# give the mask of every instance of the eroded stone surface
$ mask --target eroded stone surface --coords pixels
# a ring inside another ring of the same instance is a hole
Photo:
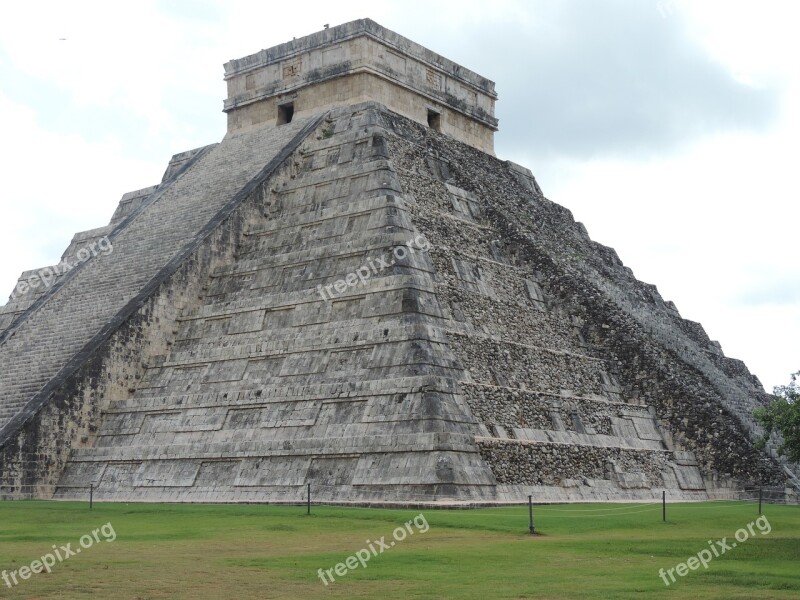
[[[93,484],[97,499],[163,501],[300,501],[309,482],[317,499],[358,502],[517,502],[532,494],[539,500],[618,500],[654,498],[655,490],[668,489],[672,498],[727,497],[748,484],[786,485],[788,475],[769,457],[753,449],[752,408],[767,400],[762,388],[741,362],[726,358],[698,324],[686,321],[652,286],[637,281],[611,249],[595,243],[565,209],[545,199],[531,173],[376,103],[328,107],[323,113],[228,135],[219,145],[175,155],[160,185],[124,195],[109,226],[77,235],[64,257],[78,253],[81,245],[109,236],[115,250],[90,260],[49,287],[8,304],[0,313],[0,404],[2,495],[79,498]]]

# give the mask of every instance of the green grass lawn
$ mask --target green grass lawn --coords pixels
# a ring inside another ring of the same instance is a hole
[[[800,598],[800,506],[764,506],[771,532],[765,535],[756,527],[750,539],[681,578],[667,587],[658,574],[709,548],[708,540],[734,542],[734,533],[758,518],[756,505],[731,502],[668,505],[667,523],[661,522],[661,505],[563,505],[534,507],[538,536],[528,535],[527,507],[493,508],[473,510],[391,510],[358,508],[314,507],[309,517],[302,506],[96,504],[90,513],[87,504],[46,502],[0,502],[0,570],[14,571],[61,546],[79,547],[79,538],[110,522],[117,539],[111,543],[103,541],[110,530],[97,534],[101,541],[53,567],[51,573],[33,574],[10,590],[0,578],[0,598],[179,598],[194,599],[253,598],[561,598]],[[423,533],[413,524],[414,534],[342,576],[325,587],[318,576],[318,569],[330,569],[372,542],[385,536],[385,544],[394,539],[393,530],[422,513],[430,529]]]

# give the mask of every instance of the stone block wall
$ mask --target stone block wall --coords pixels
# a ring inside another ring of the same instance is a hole
[[[228,116],[228,132],[235,132],[255,126],[273,127],[280,123],[278,107],[292,103],[294,113],[303,116],[323,108],[350,105],[367,100],[381,103],[396,112],[423,124],[428,124],[429,111],[439,115],[437,127],[443,132],[489,153],[493,153],[493,135],[497,128],[494,107],[496,96],[493,82],[367,19],[362,19],[325,30],[225,64],[228,93],[224,109]]]
[[[235,258],[208,273],[199,302],[178,317],[175,343],[159,363],[150,366],[132,397],[109,403],[93,448],[75,449],[55,495],[73,498],[88,480],[95,482],[97,498],[113,500],[240,501],[300,501],[309,481],[317,498],[344,501],[410,501],[493,499],[495,479],[482,461],[474,439],[474,423],[462,398],[454,393],[453,374],[460,371],[440,332],[427,326],[425,316],[442,314],[431,291],[433,267],[427,252],[413,245],[418,232],[408,216],[409,205],[389,159],[376,104],[335,111],[292,157],[292,168],[265,181],[246,201],[259,216],[240,236]],[[369,277],[339,288],[335,284],[368,265]]]
[[[613,250],[590,241],[584,228],[565,209],[546,200],[528,171],[451,142],[436,132],[390,117],[386,126],[398,135],[389,139],[393,160],[407,192],[416,198],[414,221],[431,242],[436,275],[436,294],[447,315],[442,327],[466,375],[460,385],[478,425],[480,450],[498,479],[500,494],[506,497],[534,492],[564,498],[595,498],[640,498],[631,490],[667,487],[693,498],[729,484],[737,486],[755,482],[782,484],[786,479],[774,461],[753,449],[750,410],[766,397],[740,362],[724,358],[698,325],[683,321],[672,304],[662,301],[655,287],[636,281]],[[614,464],[600,477],[599,463]],[[561,469],[558,456],[568,462]]]
[[[90,443],[101,419],[99,413],[121,389],[130,394],[142,368],[149,360],[146,350],[163,346],[162,332],[171,328],[181,303],[181,294],[157,296],[158,289],[172,290],[166,282],[171,276],[176,290],[185,290],[194,279],[193,259],[211,267],[233,260],[223,240],[231,234],[217,220],[235,200],[237,191],[264,168],[264,154],[278,153],[304,128],[301,120],[259,148],[246,135],[230,141],[226,147],[195,153],[197,171],[177,170],[144,203],[117,224],[108,235],[114,251],[94,256],[69,272],[14,319],[0,336],[0,358],[3,368],[0,378],[0,463],[5,494],[27,493],[33,485],[54,486],[70,449]],[[159,312],[160,303],[167,303],[169,310]],[[203,243],[207,254],[195,254]]]
[[[696,324],[686,323],[653,287],[636,281],[613,250],[592,242],[566,210],[544,199],[531,173],[372,103],[337,108],[315,119],[228,136],[220,145],[175,156],[160,186],[125,197],[112,222],[113,253],[83,266],[20,313],[6,328],[0,350],[10,365],[23,364],[23,342],[43,352],[34,356],[41,368],[30,376],[12,368],[4,373],[6,420],[0,455],[6,494],[79,498],[94,484],[98,499],[126,501],[298,502],[310,482],[318,499],[343,502],[519,502],[532,493],[540,500],[643,500],[666,488],[673,498],[698,499],[724,495],[743,485],[786,482],[778,464],[753,448],[745,412],[765,397],[742,363],[727,359]],[[74,333],[55,345],[39,327],[59,315],[72,316]]]

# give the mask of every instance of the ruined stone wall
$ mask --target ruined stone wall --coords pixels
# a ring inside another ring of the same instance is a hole
[[[228,95],[223,108],[228,115],[228,132],[233,133],[255,125],[276,126],[279,104],[293,102],[297,114],[366,101],[379,102],[396,112],[423,124],[428,124],[428,109],[441,113],[439,124],[441,132],[493,154],[493,135],[497,128],[494,107],[496,96],[493,82],[367,19],[361,19],[329,29],[226,63],[225,67]]]
[[[0,447],[0,498],[48,498],[53,494],[72,450],[94,446],[105,409],[114,401],[123,401],[131,396],[147,369],[163,360],[175,338],[177,318],[183,309],[197,300],[205,273],[219,264],[232,260],[242,219],[233,219],[227,224],[217,229],[204,246],[186,261],[183,267],[159,288],[107,341],[97,348],[87,348],[82,353],[83,365],[55,389],[41,408],[31,414],[23,426]],[[87,479],[76,492],[76,497],[83,497],[92,481]]]
[[[297,169],[272,176],[248,202],[258,206],[259,217],[244,231],[236,257],[208,274],[200,302],[181,314],[175,343],[161,363],[150,366],[131,397],[108,405],[94,446],[73,451],[55,496],[72,499],[88,480],[96,482],[96,497],[108,500],[235,501],[297,501],[311,482],[317,498],[342,501],[411,501],[493,499],[495,482],[474,441],[474,424],[450,380],[461,373],[439,332],[429,327],[426,317],[442,314],[430,290],[431,265],[427,253],[419,249],[373,273],[367,282],[322,294],[324,288],[407,245],[417,232],[408,217],[408,199],[402,194],[388,154],[376,104],[335,110],[301,146],[293,159]]]
[[[215,150],[194,151],[186,167],[199,165],[199,169],[188,174],[185,167],[167,173],[161,187],[119,222],[108,235],[114,246],[113,251],[87,260],[34,300],[3,332],[0,344],[2,402],[0,444],[3,453],[2,474],[6,494],[29,493],[32,485],[51,490],[71,449],[92,443],[102,408],[132,392],[145,364],[161,349],[185,300],[197,297],[195,267],[207,268],[234,261],[225,220],[264,175],[258,171],[276,169],[305,135],[303,125],[316,126],[300,120],[260,146],[242,136]],[[174,289],[166,282],[173,276]]]
[[[305,117],[322,109],[352,105],[360,102],[373,101],[392,106],[394,111],[419,122],[426,123],[429,108],[440,113],[440,127],[441,131],[490,154],[494,153],[494,130],[454,109],[447,103],[426,99],[414,91],[398,85],[369,72],[355,72],[250,103],[243,105],[227,113],[229,132],[236,133],[256,127],[278,127],[278,106],[291,102],[295,113],[299,117]]]
[[[669,453],[665,451],[657,452],[611,448],[585,447],[577,445],[565,446],[554,444],[522,444],[499,440],[486,440],[481,443],[481,452],[488,463],[492,465],[499,484],[535,486],[559,486],[589,480],[613,480],[617,469],[624,473],[636,476],[636,481],[631,480],[624,484],[636,484],[632,487],[659,489],[664,487],[663,473],[667,465]]]
[[[431,240],[437,273],[437,298],[449,311],[446,327],[451,344],[470,377],[460,384],[483,433],[479,443],[499,482],[544,485],[562,479],[598,477],[601,457],[614,461],[615,479],[619,485],[679,487],[688,490],[743,483],[782,483],[785,479],[775,463],[752,447],[748,410],[766,397],[740,362],[724,358],[696,323],[686,322],[646,284],[636,281],[612,250],[592,242],[567,210],[543,198],[532,176],[523,169],[452,142],[430,130],[399,119],[387,118],[393,158],[405,187],[418,200],[415,221]],[[619,454],[631,440],[644,460],[636,467]],[[701,468],[703,481],[684,472],[695,463]],[[580,469],[583,454],[574,448],[585,450],[586,468]],[[569,466],[559,471],[559,459]],[[532,461],[543,470],[529,469]]]
[[[137,309],[108,323],[109,336],[81,357],[79,365],[3,447],[4,484],[43,495],[55,485],[57,498],[82,498],[89,483],[96,484],[97,497],[107,500],[214,501],[297,501],[310,481],[321,498],[333,501],[519,501],[532,493],[543,499],[646,499],[659,487],[683,498],[707,498],[715,488],[784,481],[775,463],[755,450],[734,409],[736,398],[759,402],[759,391],[741,363],[724,358],[696,324],[685,323],[652,287],[635,281],[612,250],[594,243],[566,210],[545,200],[529,173],[370,103],[337,109],[305,126],[252,132],[248,146],[235,139],[232,146],[249,157],[259,147],[278,152],[268,167],[252,156],[252,177],[232,181],[213,218],[153,285],[141,291]],[[420,236],[427,246],[331,293],[332,286]],[[186,171],[198,183],[229,174],[234,162],[221,161],[219,170]],[[199,200],[192,194],[174,199],[191,211]],[[137,209],[154,218],[144,199]]]

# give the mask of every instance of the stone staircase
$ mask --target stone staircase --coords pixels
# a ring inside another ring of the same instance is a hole
[[[33,415],[66,369],[75,369],[82,363],[81,353],[145,287],[183,250],[189,245],[216,214],[275,156],[309,123],[299,119],[268,137],[252,132],[229,137],[221,144],[210,146],[195,153],[189,162],[166,179],[141,206],[119,222],[108,235],[113,247],[113,252],[95,256],[73,269],[17,316],[0,335],[0,362],[3,366],[0,384],[0,445],[20,426]]]
[[[431,266],[425,253],[416,248],[400,261],[392,254],[395,248],[408,249],[417,232],[408,216],[410,208],[389,162],[376,106],[335,111],[323,128],[323,136],[303,142],[292,175],[267,182],[261,207],[264,218],[243,234],[236,262],[211,271],[201,304],[185,309],[172,350],[149,368],[131,399],[110,403],[93,447],[74,450],[55,495],[60,498],[79,497],[88,483],[94,483],[97,498],[114,500],[237,501],[297,501],[311,481],[317,498],[335,500],[492,498],[493,478],[477,452],[468,411],[453,392],[460,370],[452,357],[441,349],[447,342],[442,331],[428,325],[426,313],[437,310],[414,300],[424,296],[433,300]],[[366,266],[376,266],[342,291],[326,287]]]

